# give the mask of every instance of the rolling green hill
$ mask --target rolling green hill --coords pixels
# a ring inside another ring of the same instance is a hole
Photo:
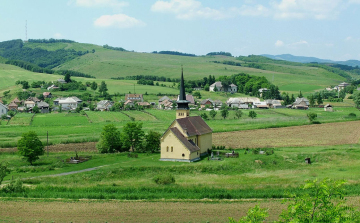
[[[312,67],[299,63],[272,60],[268,58],[258,56],[240,57],[239,58],[223,56],[205,56],[191,57],[160,54],[116,51],[117,50],[106,49],[101,46],[74,42],[70,43],[59,42],[55,43],[38,43],[28,42],[22,47],[35,49],[38,48],[49,51],[66,50],[83,51],[91,52],[61,64],[53,69],[56,70],[73,70],[97,77],[96,82],[105,80],[109,86],[110,93],[118,92],[123,93],[133,90],[133,85],[137,81],[130,81],[110,80],[110,78],[131,76],[136,75],[150,75],[163,76],[173,78],[178,78],[180,74],[180,68],[183,64],[185,77],[188,80],[196,80],[213,75],[217,77],[225,75],[230,75],[238,73],[247,73],[251,75],[264,76],[271,82],[279,87],[281,91],[286,91],[290,93],[296,93],[301,90],[305,94],[345,81],[346,79],[338,74],[319,67]],[[152,92],[167,93],[176,92],[170,88],[151,86],[145,86],[137,85],[137,89],[143,88]],[[242,64],[237,66],[223,64],[222,61],[231,61]],[[51,75],[41,74],[45,75],[43,80],[53,80],[55,76]],[[11,87],[10,83],[0,85],[0,90]],[[94,81],[87,79],[75,79],[85,81]],[[0,58],[0,64],[5,59]],[[30,75],[27,80],[31,80],[32,76]],[[36,78],[40,75],[32,75]],[[23,77],[21,74],[18,79]],[[0,75],[4,76],[4,72]]]

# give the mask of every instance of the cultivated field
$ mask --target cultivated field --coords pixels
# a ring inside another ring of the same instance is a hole
[[[309,146],[354,144],[359,143],[360,137],[360,130],[359,132],[360,121],[351,121],[353,122],[330,123],[318,125],[313,125],[277,128],[230,132],[218,133],[213,135],[213,144],[218,145],[224,145],[233,148],[260,148],[283,147],[298,147]]]

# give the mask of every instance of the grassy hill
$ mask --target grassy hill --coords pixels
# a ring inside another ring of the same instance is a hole
[[[301,90],[305,95],[314,91],[319,90],[332,85],[336,85],[346,80],[345,78],[319,67],[310,67],[300,63],[273,60],[263,57],[241,57],[237,58],[224,56],[202,56],[194,57],[147,53],[127,52],[106,49],[99,45],[80,43],[65,43],[61,42],[53,43],[37,43],[30,42],[24,43],[24,47],[33,48],[39,48],[50,51],[54,51],[62,49],[80,51],[84,52],[89,51],[90,53],[77,57],[54,68],[54,70],[72,70],[95,76],[98,83],[105,80],[108,85],[110,93],[127,93],[133,90],[135,81],[110,80],[110,78],[117,77],[123,77],[137,75],[150,75],[163,76],[173,78],[178,78],[180,74],[180,66],[184,65],[184,72],[186,80],[196,80],[213,75],[217,77],[225,75],[230,75],[238,73],[247,73],[251,75],[263,76],[276,85],[283,91],[296,94]],[[58,78],[53,75],[41,74],[29,75],[32,73],[17,68],[5,67],[2,64],[2,70],[0,70],[0,77],[7,76],[11,73],[12,79],[6,77],[9,81],[0,84],[0,91],[13,87],[16,79],[33,80],[53,80]],[[136,85],[137,92],[141,93],[148,92],[170,94],[177,93],[175,89],[163,87]],[[232,61],[243,64],[241,66],[234,66],[221,63],[224,61]],[[94,79],[74,78],[83,82],[90,81]],[[0,58],[0,63],[4,62],[4,58]],[[215,60],[220,63],[214,63]],[[16,71],[14,74],[12,70]]]

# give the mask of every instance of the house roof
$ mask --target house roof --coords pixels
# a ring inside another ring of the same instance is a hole
[[[12,102],[16,103],[20,103],[21,101],[16,97]]]
[[[166,100],[170,100],[170,98],[166,96],[161,97],[158,101],[161,102],[165,101]]]
[[[69,97],[65,99],[60,99],[59,102],[61,104],[63,104],[66,103],[64,104],[69,103],[76,103],[78,102],[74,99]]]
[[[195,100],[193,96],[188,94],[186,96],[186,101],[190,102],[188,103],[191,104],[195,104]],[[179,101],[180,94],[179,96],[178,94],[177,101]]]
[[[222,83],[219,81],[216,82],[210,85],[210,87],[215,87],[216,85],[217,88],[221,88],[222,87]]]
[[[192,140],[188,140],[178,129],[179,128],[174,127],[169,129],[171,130],[170,131],[174,133],[174,134],[187,149],[191,152],[195,152],[200,150],[200,149]]]
[[[308,105],[310,104],[308,99],[304,98],[301,98],[297,97],[295,103],[294,101],[293,105],[298,105],[302,102],[305,102],[307,106]]]
[[[234,84],[230,84],[230,87],[236,87],[238,86]]]
[[[7,106],[10,107],[18,107],[18,105],[16,103],[12,102]]]
[[[212,131],[212,130],[200,116],[191,116],[193,117],[189,117],[178,119],[176,119],[176,121],[181,127],[183,129],[187,132],[188,136],[201,135],[209,133],[213,132]]]
[[[43,92],[43,96],[47,96],[51,95],[51,92]]]
[[[213,102],[209,99],[205,99],[201,101],[201,104],[204,105],[208,103],[209,101],[212,105]]]
[[[132,103],[133,105],[133,101],[129,100],[128,100],[123,104],[126,105]]]
[[[36,105],[40,108],[42,108],[47,107],[48,109],[49,105],[49,104],[43,101],[40,102]]]
[[[36,102],[40,102],[41,100],[35,97],[29,97],[28,100],[27,98],[25,102],[30,101]]]
[[[150,106],[150,103],[146,102],[138,102],[136,103],[140,106]]]
[[[125,96],[125,100],[126,99],[130,98],[128,97],[133,98],[143,98],[143,95],[141,94],[126,94]]]
[[[332,107],[332,105],[328,104],[327,104],[323,107],[327,108],[325,107]]]
[[[0,100],[0,106],[2,106],[6,108],[7,109],[9,108],[1,102],[1,98]]]

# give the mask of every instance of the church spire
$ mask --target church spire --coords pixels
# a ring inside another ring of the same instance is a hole
[[[186,100],[185,89],[184,83],[183,72],[183,67],[182,70],[181,77],[180,88],[180,92],[179,101],[184,101]]]
[[[176,101],[177,105],[177,116],[176,114],[177,119],[180,118],[184,118],[189,116],[189,107],[188,105],[190,102],[186,100],[185,88],[184,81],[183,72],[183,68],[181,73],[180,88],[180,94],[178,100]]]

